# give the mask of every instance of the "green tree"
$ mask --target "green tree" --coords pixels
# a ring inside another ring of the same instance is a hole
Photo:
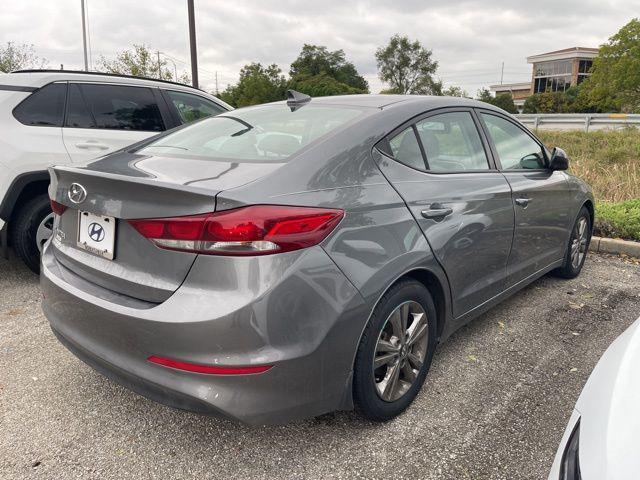
[[[407,36],[394,35],[387,46],[378,48],[375,55],[377,63],[379,78],[391,86],[384,93],[415,94],[425,94],[438,95],[442,93],[442,82],[434,78],[439,63],[432,59],[432,51],[423,47],[419,41],[410,41]]]
[[[297,75],[290,80],[288,86],[290,88],[313,97],[350,94],[356,94],[367,93],[362,90],[352,87],[339,81],[325,73],[314,75],[309,75],[301,74]]]
[[[494,97],[488,89],[484,88],[478,91],[477,99],[486,103],[491,104],[508,112],[514,114],[519,112],[515,104],[511,95],[507,93],[498,94]]]
[[[539,113],[538,108],[539,110],[539,94],[535,94],[526,98],[523,107],[523,113],[528,114]]]
[[[588,100],[583,93],[582,85],[573,86],[563,92],[551,92],[551,91],[539,93],[532,95],[526,99],[523,109],[523,113],[591,113],[597,110],[589,104]]]
[[[582,84],[572,86],[564,92],[565,101],[561,109],[562,113],[593,113],[597,111],[590,103],[587,97],[583,92]]]
[[[264,67],[259,63],[251,63],[243,67],[240,72],[239,80],[237,84],[228,86],[220,95],[221,99],[235,107],[239,107],[275,101],[284,100],[287,87],[287,82],[280,68],[274,64]]]
[[[8,73],[14,71],[24,69],[41,69],[47,66],[47,60],[36,55],[34,46],[27,44],[17,45],[9,40],[4,47],[0,47],[0,72]]]
[[[450,86],[442,91],[442,95],[444,96],[461,97],[468,97],[468,93],[460,87],[456,86]]]
[[[583,91],[591,107],[599,111],[613,111],[640,112],[640,20],[636,18],[624,26],[601,47],[598,55],[594,60],[590,75],[584,83]]]
[[[128,75],[174,81],[186,84],[191,84],[190,76],[184,72],[178,75],[178,78],[174,78],[174,69],[168,67],[167,61],[161,57],[159,60],[157,54],[144,45],[138,45],[134,44],[132,49],[119,52],[114,60],[108,60],[102,55],[98,63],[98,70],[115,74]]]
[[[343,50],[329,51],[327,47],[308,44],[304,44],[300,54],[291,64],[289,73],[292,80],[301,75],[307,79],[314,76],[321,75],[335,79],[336,81],[354,89],[359,93],[368,93],[369,90],[368,83],[357,71],[353,63],[347,61]],[[322,79],[321,84],[327,81]]]

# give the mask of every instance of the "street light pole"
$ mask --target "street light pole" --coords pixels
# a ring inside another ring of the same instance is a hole
[[[189,37],[190,39],[191,66],[192,76],[192,85],[197,89],[199,84],[198,78],[197,57],[196,40],[195,25],[194,4],[194,0],[187,0],[188,8]]]
[[[86,29],[85,20],[85,0],[81,0],[81,4],[82,26],[83,39],[84,59],[84,71],[89,71],[88,66],[87,43]]]

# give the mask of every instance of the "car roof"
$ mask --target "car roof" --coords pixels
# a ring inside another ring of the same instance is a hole
[[[180,83],[164,80],[128,75],[68,70],[18,70],[8,74],[0,75],[0,84],[33,87],[39,88],[51,82],[68,80],[77,81],[102,82],[115,82],[124,84],[141,85],[167,88],[167,85],[187,91],[196,91],[211,96],[208,92]]]
[[[416,95],[378,94],[357,94],[353,95],[344,95],[321,97],[313,97],[310,104],[327,105],[337,105],[383,109],[392,105],[396,106],[400,104],[404,106],[410,106],[418,105],[422,107],[426,110],[443,106],[443,102],[450,106],[482,107],[492,109],[492,105],[483,102],[462,97],[455,97]]]

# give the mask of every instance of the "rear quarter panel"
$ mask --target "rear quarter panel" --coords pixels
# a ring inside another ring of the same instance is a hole
[[[435,259],[422,233],[403,200],[384,177],[371,157],[372,148],[385,132],[366,121],[343,131],[297,158],[272,175],[238,188],[221,192],[217,198],[217,209],[227,209],[249,204],[270,204],[312,206],[344,209],[345,217],[335,230],[321,245],[363,297],[367,309],[349,332],[343,332],[351,337],[352,352],[344,352],[351,363],[361,333],[377,301],[392,284],[404,274],[417,269],[428,270],[438,277],[446,293],[446,312],[450,312],[447,281],[444,273]]]
[[[1,203],[14,179],[21,174],[36,171],[46,171],[47,167],[56,164],[68,164],[70,160],[62,141],[62,128],[55,127],[26,126],[16,120],[12,113],[14,108],[22,101],[29,96],[30,92],[20,92],[0,90],[0,167],[3,171],[0,175],[0,203]]]

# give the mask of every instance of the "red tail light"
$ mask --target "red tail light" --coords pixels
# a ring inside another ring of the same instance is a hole
[[[65,212],[68,207],[55,201],[56,200],[50,199],[51,208],[54,214],[61,215]]]
[[[272,365],[240,366],[230,366],[206,365],[190,363],[152,355],[148,357],[148,361],[163,366],[180,370],[204,374],[221,375],[239,375],[256,374],[265,372],[272,368]]]
[[[214,255],[261,255],[285,252],[309,247],[319,243],[335,228],[344,215],[343,210],[307,207],[297,207],[266,205],[257,205],[214,213],[182,217],[135,220],[128,221],[138,232],[161,248]]]

